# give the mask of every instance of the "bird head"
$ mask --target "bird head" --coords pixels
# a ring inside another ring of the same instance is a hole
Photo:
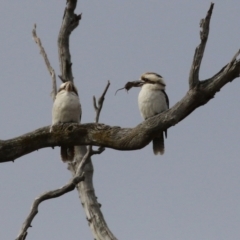
[[[164,89],[166,85],[164,80],[162,76],[156,73],[151,72],[147,72],[143,74],[142,74],[140,78],[140,80],[142,80],[146,85],[146,83],[153,84],[158,84],[162,86]]]
[[[68,81],[66,82],[61,84],[59,88],[58,93],[64,90],[70,92],[74,92],[78,97],[78,91],[73,82],[72,81]]]

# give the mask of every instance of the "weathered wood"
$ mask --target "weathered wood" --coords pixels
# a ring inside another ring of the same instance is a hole
[[[185,118],[197,108],[207,103],[226,84],[232,81],[239,76],[240,68],[240,62],[237,58],[239,51],[232,61],[211,78],[200,82],[197,88],[190,89],[184,97],[170,109],[143,122],[134,128],[123,128],[115,126],[110,126],[102,124],[92,123],[83,124],[79,125],[75,124],[66,124],[54,127],[52,133],[49,132],[49,127],[44,127],[18,137],[0,142],[0,162],[5,162],[12,161],[24,155],[42,148],[58,146],[68,143],[76,145],[91,145],[112,148],[118,150],[134,150],[144,148],[154,137],[156,132],[165,130],[175,125]]]

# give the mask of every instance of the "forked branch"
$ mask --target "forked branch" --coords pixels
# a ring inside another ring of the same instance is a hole
[[[72,172],[73,176],[77,172],[80,166],[84,167],[84,171],[85,181],[81,182],[77,186],[78,193],[85,211],[89,225],[92,231],[94,238],[98,240],[104,239],[105,240],[109,239],[113,240],[116,239],[108,227],[100,210],[100,206],[95,195],[93,184],[93,166],[90,157],[85,159],[82,156],[86,155],[86,151],[97,154],[103,152],[105,147],[100,147],[97,151],[92,149],[91,143],[87,151],[85,146],[75,146],[75,162],[68,165],[68,169]],[[62,25],[60,31],[58,40],[59,58],[61,73],[61,78],[67,81],[73,81],[72,66],[69,44],[69,38],[71,33],[78,25],[81,15],[77,15],[74,13],[77,2],[76,0],[68,0],[63,19]],[[97,107],[96,100],[94,105],[96,113],[95,122],[98,123],[99,118],[103,103],[105,95],[110,84],[109,82],[98,102],[98,106]]]
[[[0,162],[12,161],[24,155],[42,148],[69,144],[74,145],[80,145],[81,149],[87,149],[82,145],[91,145],[100,146],[100,153],[102,147],[107,147],[122,150],[133,150],[145,147],[155,136],[156,132],[163,131],[177,124],[199,107],[207,103],[211,100],[218,91],[226,84],[239,77],[240,70],[239,51],[234,55],[232,60],[217,73],[214,76],[203,81],[199,81],[199,71],[205,48],[208,37],[210,21],[214,4],[212,3],[204,20],[200,21],[202,30],[200,34],[201,40],[200,44],[196,49],[189,77],[189,90],[183,98],[167,111],[148,119],[134,128],[122,128],[96,123],[80,124],[82,125],[72,124],[67,124],[63,126],[56,126],[52,133],[49,132],[49,127],[45,127],[19,137],[10,140],[0,141]],[[75,15],[74,10],[76,6],[76,0],[68,0],[63,22],[59,36],[59,55],[62,72],[62,79],[73,80],[71,68],[72,66],[69,49],[69,36],[72,30],[76,28],[82,15]],[[76,173],[77,181],[81,181],[83,168],[85,172],[93,173],[93,169],[90,161],[84,166],[84,162],[81,157],[81,164],[74,167],[74,177]],[[40,195],[41,202],[50,196],[58,196],[61,192],[62,187],[54,192],[50,192],[48,196]],[[29,219],[33,218],[36,214],[39,203],[37,202],[34,211],[29,214]],[[71,189],[76,183],[76,179],[70,184],[65,186],[64,189]],[[88,220],[90,224],[94,221],[94,216],[89,215]],[[26,231],[24,229],[21,240],[26,237]],[[26,227],[29,227],[31,221],[26,220]],[[86,155],[86,159],[91,155],[89,150]],[[115,239],[113,235],[109,237],[108,239]],[[77,184],[78,190],[81,184]],[[93,229],[95,225],[91,225]],[[102,239],[97,235],[98,239]],[[95,100],[95,107],[97,107]],[[97,225],[101,228],[103,226]]]
[[[213,98],[216,93],[226,84],[239,77],[240,68],[239,51],[238,51],[230,62],[225,66],[216,74],[212,77],[203,81],[198,81],[198,87],[190,88],[186,95],[177,103],[173,107],[167,111],[148,119],[134,128],[123,128],[91,123],[78,125],[70,124],[63,127],[57,127],[53,133],[49,134],[49,127],[42,128],[35,131],[13,139],[2,141],[0,143],[0,162],[12,161],[24,155],[42,148],[64,145],[68,143],[76,145],[91,145],[107,147],[119,150],[135,150],[145,147],[154,137],[155,132],[164,130],[174,126],[194,111],[194,110],[203,105]],[[204,45],[197,47],[190,76],[191,81],[190,86],[195,86],[196,81],[193,79],[197,79],[199,68],[203,55],[203,50],[197,50],[200,49],[204,49]],[[204,28],[208,29],[213,7],[212,3],[205,19]],[[207,35],[203,33],[202,42],[206,41]]]
[[[208,39],[209,31],[209,27],[213,9],[214,5],[214,3],[211,3],[210,7],[205,18],[200,21],[200,26],[201,30],[200,31],[200,37],[201,41],[198,47],[196,48],[194,56],[193,61],[190,72],[189,79],[189,88],[191,89],[198,85],[199,83],[199,74],[201,63],[203,57],[206,44]]]
[[[68,143],[75,145],[92,145],[112,148],[119,150],[134,150],[144,148],[155,136],[156,132],[165,130],[175,125],[192,113],[194,110],[210,101],[214,96],[224,85],[239,77],[240,69],[240,62],[237,58],[240,52],[238,51],[227,65],[211,78],[200,82],[198,88],[190,89],[183,98],[167,111],[146,120],[134,128],[124,128],[93,123],[83,124],[79,125],[73,124],[67,124],[63,126],[56,126],[53,133],[49,133],[49,126],[42,128],[30,133],[9,140],[1,141],[0,144],[0,162],[12,161],[24,155],[42,148],[64,145]]]
[[[99,122],[99,118],[100,114],[102,108],[106,93],[110,85],[110,84],[109,80],[108,83],[103,93],[99,99],[98,100],[98,106],[97,104],[95,96],[93,96],[93,102],[94,108],[96,112],[95,123],[98,123]]]
[[[87,218],[88,224],[91,229],[94,239],[101,240],[116,240],[116,237],[112,233],[108,227],[100,208],[101,204],[98,203],[93,184],[93,166],[90,158],[86,164],[84,169],[85,175],[85,180],[77,185],[78,192]],[[98,122],[102,107],[103,106],[104,98],[110,84],[109,81],[102,95],[98,100],[98,105],[97,105],[95,96],[94,99],[94,108],[96,112],[96,122]],[[85,146],[79,146],[80,153],[78,156],[80,159],[76,159],[76,165],[69,164],[69,168],[74,175],[78,162],[81,164],[81,156],[84,152],[86,148]],[[103,151],[106,148],[101,147],[97,150],[92,150],[92,146],[88,146],[88,150],[90,150],[96,153]]]
[[[91,156],[96,154],[100,154],[106,149],[100,146],[98,150],[93,150],[91,146],[89,146],[87,151],[83,157],[78,165],[76,165],[76,169],[73,177],[69,183],[58,189],[46,192],[42,194],[34,200],[32,207],[29,214],[23,224],[19,234],[16,240],[22,240],[26,239],[27,235],[28,228],[31,227],[31,224],[35,216],[37,215],[39,206],[43,201],[59,197],[69,192],[74,190],[79,183],[85,179],[84,172],[84,168],[87,163],[89,163]],[[54,78],[52,78],[56,87],[56,82],[55,73],[51,66],[46,53],[41,43],[41,39],[37,37],[36,30],[36,24],[33,31],[33,36],[41,51],[41,53],[44,59],[48,70],[54,73]],[[99,105],[95,107],[96,113],[96,121],[97,123],[100,115],[104,100],[104,98],[110,84],[109,81],[102,95],[98,101]],[[56,95],[56,91],[54,97],[54,99]],[[102,221],[106,222],[103,219]],[[102,218],[102,213],[101,216]]]
[[[87,151],[76,168],[76,171],[72,179],[67,184],[60,188],[55,190],[49,191],[45,193],[42,194],[34,200],[32,207],[29,214],[23,224],[19,234],[16,240],[22,240],[26,239],[27,233],[28,228],[31,227],[31,224],[35,216],[37,215],[39,206],[43,201],[59,197],[69,192],[74,190],[79,183],[85,179],[84,172],[84,168],[87,163],[89,163],[91,156],[95,155],[96,154],[100,154],[105,150],[102,146],[97,150],[92,150],[92,146],[89,146]],[[109,84],[109,82],[104,92],[99,100],[100,103],[101,101],[101,108],[98,108],[96,112],[96,116],[100,117],[99,116],[103,105],[104,97],[108,88]],[[104,222],[105,223],[104,219],[100,219],[104,217],[100,213],[100,218],[98,218],[98,222],[100,220]],[[75,164],[77,163],[72,163]]]
[[[37,215],[39,206],[43,201],[59,197],[69,192],[74,190],[76,186],[79,182],[84,180],[84,176],[79,174],[72,178],[69,183],[58,189],[50,191],[47,192],[42,194],[34,200],[32,207],[29,214],[23,224],[19,234],[16,240],[25,240],[28,232],[27,231],[29,227],[32,227],[31,224],[35,216]]]
[[[91,157],[92,156],[96,154],[101,154],[104,150],[104,148],[98,148],[100,149],[94,151],[90,148],[88,148],[88,150],[84,156],[80,164],[78,165],[77,170],[73,178],[67,184],[60,188],[55,190],[49,191],[45,193],[42,194],[34,200],[32,207],[29,214],[24,222],[19,234],[16,240],[24,240],[26,237],[28,228],[31,227],[31,224],[35,216],[37,215],[39,206],[43,201],[59,197],[75,189],[77,184],[78,184],[85,179],[84,174],[84,168],[87,163]]]

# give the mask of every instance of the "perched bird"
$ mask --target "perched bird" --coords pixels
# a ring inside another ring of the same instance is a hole
[[[140,112],[142,116],[145,120],[153,116],[165,111],[170,108],[169,107],[169,100],[167,95],[165,91],[165,87],[166,85],[162,76],[158,74],[151,72],[146,72],[141,76],[140,80],[143,81],[141,89],[138,96],[138,103]],[[160,154],[164,154],[164,139],[163,132],[159,132],[158,136],[153,139],[153,151],[155,155]],[[165,137],[167,137],[167,129],[165,132]]]
[[[64,82],[66,83],[61,84],[55,99],[52,110],[52,125],[54,125],[64,123],[80,123],[81,117],[81,107],[78,95],[78,93],[77,89],[71,81]],[[74,158],[74,146],[61,146],[61,157],[63,162],[72,161]]]

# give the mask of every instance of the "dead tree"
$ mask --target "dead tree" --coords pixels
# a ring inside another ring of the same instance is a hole
[[[59,146],[68,144],[78,146],[77,152],[74,163],[68,163],[68,168],[71,172],[73,177],[69,183],[58,189],[51,191],[45,193],[36,198],[30,212],[25,221],[17,238],[18,240],[26,239],[28,229],[38,211],[38,206],[42,201],[58,197],[76,188],[78,192],[87,217],[88,223],[92,231],[94,238],[100,240],[116,239],[109,229],[105,221],[96,197],[94,191],[92,179],[93,173],[93,166],[91,160],[92,155],[102,153],[106,147],[118,150],[132,150],[141,149],[151,142],[157,132],[166,130],[184,119],[196,109],[211,100],[218,91],[226,84],[232,81],[239,76],[240,62],[237,58],[240,53],[239,50],[229,62],[220,71],[210,78],[202,81],[199,80],[199,72],[205,48],[208,38],[210,21],[214,5],[212,2],[205,18],[200,21],[200,42],[195,51],[189,77],[189,89],[185,96],[170,109],[145,121],[133,128],[123,128],[116,126],[109,126],[99,123],[99,117],[103,105],[104,97],[110,84],[108,83],[102,95],[99,99],[97,104],[94,96],[93,103],[96,114],[95,123],[79,124],[66,124],[54,127],[54,131],[50,132],[48,126],[40,128],[34,131],[12,139],[6,140],[0,140],[0,163],[13,161],[22,156],[42,148]],[[77,4],[77,0],[68,0],[58,38],[58,44],[59,60],[61,72],[60,78],[63,82],[67,80],[73,81],[72,65],[69,44],[69,38],[72,31],[78,26],[81,16],[74,13]],[[36,32],[36,26],[34,26],[33,32],[33,36],[40,50],[52,79],[52,97],[55,98],[57,90],[55,73],[48,60],[47,55]],[[98,150],[93,150],[92,146],[99,146]]]

